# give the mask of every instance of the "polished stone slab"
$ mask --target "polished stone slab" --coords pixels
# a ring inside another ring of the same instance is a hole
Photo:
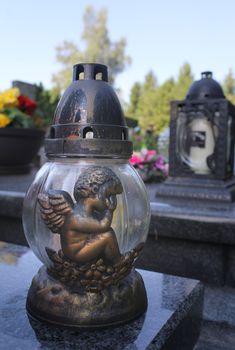
[[[231,203],[230,206],[224,205],[218,208],[211,208],[202,201],[193,203],[187,200],[173,199],[164,200],[156,198],[154,202],[151,202],[151,207],[152,219],[151,224],[153,228],[155,226],[160,236],[167,237],[213,243],[220,244],[235,244],[235,237],[234,233],[235,227],[235,203]]]
[[[156,245],[156,256],[153,260],[154,271],[166,273],[200,280],[207,283],[219,286],[227,285],[235,288],[235,275],[234,271],[235,263],[235,203],[232,203],[216,207],[210,206],[208,202],[204,201],[190,201],[183,198],[168,198],[164,200],[156,197],[156,201],[151,203],[151,211],[152,215],[151,220],[150,231],[154,232],[158,238]],[[147,264],[141,264],[145,268]]]
[[[220,323],[204,321],[202,326],[202,330],[200,336],[196,345],[194,349],[192,350],[234,350],[235,348],[235,328],[230,326],[226,323]]]
[[[126,349],[139,350],[150,349],[173,350],[192,350],[200,331],[202,305],[203,287],[198,281],[147,271],[140,271],[144,280],[148,297],[148,309],[145,315],[133,322],[125,325],[110,329],[91,331],[78,331],[66,330],[50,327],[37,321],[29,320],[26,313],[25,304],[27,292],[33,276],[37,271],[41,264],[30,250],[25,247],[0,242],[0,273],[1,279],[0,302],[0,349],[9,350],[59,349],[100,350],[117,350]]]
[[[227,286],[222,287],[218,287],[210,285],[205,285],[204,300],[203,319],[208,321],[212,321],[221,324],[225,324],[229,325],[235,329],[235,289]],[[234,339],[234,350],[235,348],[235,337]]]
[[[184,277],[197,279],[214,285],[223,285],[225,280],[226,269],[228,269],[228,263],[226,266],[226,261],[229,257],[226,254],[227,248],[221,245],[209,244],[187,240],[176,239],[161,237],[155,238],[149,235],[145,246],[143,252],[137,261],[137,267],[145,269]]]

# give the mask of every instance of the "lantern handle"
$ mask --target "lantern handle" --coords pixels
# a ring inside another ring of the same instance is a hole
[[[201,72],[201,77],[202,79],[207,78],[212,78],[213,77],[213,73],[210,71],[203,71],[205,72]]]
[[[99,80],[103,81],[108,82],[108,71],[107,66],[101,64],[89,63],[85,63],[87,64],[80,63],[82,64],[77,64],[73,66],[73,81],[80,80]],[[96,79],[98,78],[98,74],[101,75],[101,79]],[[83,73],[82,77],[81,78],[81,73]]]

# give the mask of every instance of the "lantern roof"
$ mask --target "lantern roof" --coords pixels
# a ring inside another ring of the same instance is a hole
[[[108,83],[108,75],[107,66],[100,64],[84,63],[86,64],[78,64],[73,66],[73,81],[65,91],[56,109],[53,124],[69,124],[73,123],[78,124],[101,124],[122,126],[126,126],[126,123],[120,103],[112,87]]]
[[[193,82],[193,83],[189,89],[187,94],[186,97],[187,100],[208,99],[223,98],[225,98],[222,88],[219,83],[215,80],[213,79],[213,75],[211,71],[206,71],[201,73],[201,79],[197,81]]]
[[[108,73],[107,66],[101,64],[91,63],[76,64],[73,68],[73,81],[65,91],[58,104],[50,131],[50,135],[45,144],[46,154],[54,156],[80,156],[129,158],[132,153],[132,142],[128,140],[128,129],[120,103],[116,94],[111,85],[108,84]]]

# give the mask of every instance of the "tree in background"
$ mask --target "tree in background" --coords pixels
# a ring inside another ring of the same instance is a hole
[[[136,112],[136,116],[139,122],[139,125],[143,131],[145,131],[150,128],[155,132],[155,119],[157,103],[156,95],[157,87],[157,79],[153,72],[151,70],[146,76],[143,84],[141,90],[141,94],[139,98],[137,111]]]
[[[126,116],[130,116],[133,118],[138,119],[138,109],[140,97],[142,93],[142,87],[140,83],[139,82],[135,82],[133,86],[130,93],[130,102],[127,108],[126,114],[128,115]]]
[[[157,104],[155,120],[155,130],[157,134],[162,131],[167,127],[168,127],[170,118],[170,102],[175,99],[176,95],[176,86],[175,82],[173,78],[170,78],[167,80],[157,89],[156,94]]]
[[[229,71],[227,75],[225,77],[223,84],[223,90],[226,97],[229,101],[235,105],[235,78],[232,69],[229,69]]]
[[[106,65],[110,68],[109,75],[109,82],[113,85],[117,75],[122,72],[131,61],[130,57],[125,54],[126,40],[123,38],[113,43],[109,37],[107,26],[107,11],[103,9],[96,13],[92,6],[88,6],[85,11],[83,18],[84,28],[81,38],[85,43],[85,49],[83,50],[76,44],[70,41],[64,41],[61,45],[56,48],[56,59],[63,67],[61,71],[53,76],[52,80],[57,88],[61,91],[65,89],[71,82],[71,67],[79,62],[83,62],[102,63]]]
[[[45,127],[49,126],[52,122],[55,111],[56,108],[60,98],[60,96],[56,91],[52,89],[50,90],[45,89],[42,83],[41,82],[38,86],[37,84],[36,94],[35,98],[37,102],[37,109],[36,109],[38,120],[43,120],[43,125],[41,126]]]
[[[193,81],[193,76],[190,64],[184,63],[181,67],[176,81],[172,78],[168,79],[160,85],[157,84],[157,78],[151,70],[146,76],[143,83],[135,83],[131,89],[130,102],[127,110],[128,116],[137,118],[143,134],[150,129],[152,130],[154,135],[157,135],[169,125],[170,113],[170,102],[173,100],[180,100],[185,98],[187,92]]]
[[[179,71],[178,78],[175,87],[174,99],[177,100],[182,100],[185,98],[190,86],[191,86],[194,80],[194,77],[191,68],[190,64],[186,62],[181,67]]]

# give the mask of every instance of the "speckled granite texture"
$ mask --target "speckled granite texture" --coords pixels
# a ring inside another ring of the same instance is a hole
[[[224,280],[226,256],[224,252],[225,248],[221,247],[220,245],[208,244],[187,240],[175,239],[159,237],[156,241],[153,236],[149,236],[146,244],[142,253],[137,261],[137,267],[154,271],[186,277],[193,278],[217,285],[224,284]]]
[[[152,349],[171,350],[192,350],[199,333],[202,304],[203,287],[198,281],[146,271],[140,271],[145,282],[148,296],[148,309],[145,315],[130,324],[100,331],[79,331],[63,330],[50,327],[37,321],[29,321],[25,309],[25,303],[27,292],[33,276],[37,271],[41,264],[28,248],[0,242],[0,271],[1,281],[0,304],[0,350],[34,350],[38,349],[49,350],[75,349],[84,350],[125,350],[129,349],[136,350]]]
[[[164,202],[155,197],[155,201],[151,202],[152,220],[152,225],[157,227],[157,229],[161,237],[168,237],[182,239],[220,244],[235,244],[235,237],[233,233],[235,225],[235,203],[231,203],[231,206],[225,204],[218,208],[212,208],[202,201],[200,202],[191,202],[187,200],[169,200]]]
[[[194,349],[195,350],[234,350],[235,348],[235,328],[228,325],[228,324],[224,323],[220,323],[204,321],[203,324],[202,331],[200,335],[199,339]]]
[[[224,323],[229,325],[235,328],[235,292],[234,288],[226,287],[227,286],[218,288],[214,286],[209,285],[205,285],[204,302],[203,319],[209,321],[213,321],[217,323]],[[234,350],[235,348],[235,337],[234,339]]]

